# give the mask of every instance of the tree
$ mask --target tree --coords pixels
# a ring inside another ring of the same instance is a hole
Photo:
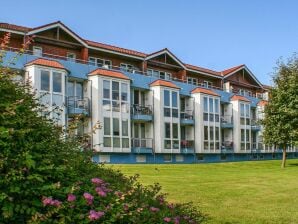
[[[282,161],[281,167],[284,168],[286,164],[286,151],[287,147],[292,146],[297,146],[298,140],[298,59],[295,55],[286,62],[279,62],[274,75],[273,80],[274,84],[269,94],[270,96],[269,102],[265,108],[265,117],[262,122],[264,126],[264,133],[263,135],[265,144],[277,147],[282,148],[283,152]]]
[[[92,151],[71,138],[66,137],[61,128],[57,128],[54,122],[41,115],[44,110],[38,99],[34,94],[30,85],[16,80],[17,71],[2,66],[5,53],[4,49],[9,40],[9,35],[4,38],[3,44],[0,43],[0,223],[6,224],[15,223],[117,223],[152,223],[177,222],[182,223],[200,223],[204,220],[204,216],[190,204],[171,204],[166,201],[159,185],[144,187],[136,181],[136,177],[127,177],[120,173],[103,165],[97,165],[91,161]]]

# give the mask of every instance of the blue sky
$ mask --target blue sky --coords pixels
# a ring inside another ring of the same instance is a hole
[[[88,0],[54,0],[49,1],[29,0],[1,1],[0,22],[4,22],[33,27],[60,20],[83,38],[149,53],[168,47],[174,54],[184,62],[220,71],[241,64],[246,64],[263,84],[270,84],[270,78],[277,61],[280,57],[287,58],[297,51],[298,43],[298,1],[292,0],[251,0],[247,1],[235,0],[152,0],[148,1],[142,0],[108,0],[104,1]]]

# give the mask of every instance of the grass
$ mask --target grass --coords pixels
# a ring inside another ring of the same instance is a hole
[[[155,183],[160,183],[164,192],[168,193],[168,199],[173,202],[187,202],[192,201],[195,205],[199,206],[202,211],[210,217],[208,223],[274,223],[283,224],[298,223],[298,160],[287,160],[287,168],[283,169],[280,168],[280,161],[237,162],[233,163],[202,164],[176,165],[113,165],[114,168],[121,170],[124,174],[129,175],[140,174],[140,180],[143,184],[147,185]]]

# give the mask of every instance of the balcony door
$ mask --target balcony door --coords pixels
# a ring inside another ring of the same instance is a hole
[[[134,90],[134,96],[133,94],[134,98],[133,101],[134,105],[146,106],[145,105],[145,92],[138,90]]]
[[[79,98],[77,99],[82,99],[83,97],[83,83],[74,81],[68,81],[67,90],[67,96],[72,97]]]

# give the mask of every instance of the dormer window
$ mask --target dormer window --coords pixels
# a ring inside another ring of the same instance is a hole
[[[213,85],[213,83],[209,81],[203,81],[203,85],[204,87],[211,88]]]
[[[153,76],[161,79],[167,80],[171,80],[172,75],[170,75],[172,74],[167,72],[155,70],[151,69],[149,69],[148,68],[147,73],[149,76]]]
[[[188,77],[187,79],[187,83],[190,84],[197,85],[198,81],[198,79],[196,78]]]
[[[134,68],[134,66],[130,64],[122,63],[120,65],[120,69],[124,71],[133,72]]]
[[[37,46],[33,46],[33,55],[38,56],[42,56],[42,47]]]
[[[73,63],[76,59],[76,54],[74,53],[68,52],[67,55],[67,60],[69,61],[73,61]]]
[[[95,66],[104,68],[108,69],[112,68],[112,61],[99,58],[91,57],[89,57],[89,64]]]

